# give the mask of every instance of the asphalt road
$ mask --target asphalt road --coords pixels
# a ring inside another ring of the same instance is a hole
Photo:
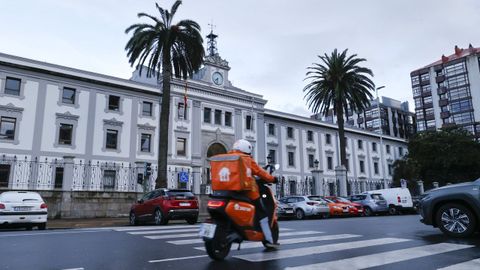
[[[172,269],[249,269],[397,269],[438,269],[447,270],[470,269],[480,269],[480,236],[465,240],[449,239],[438,230],[420,223],[418,215],[381,217],[321,219],[297,221],[281,221],[281,247],[278,251],[266,252],[257,243],[245,242],[240,251],[236,250],[237,245],[232,246],[232,251],[224,262],[213,262],[202,249],[203,245],[197,235],[198,225],[177,224],[166,226],[150,226],[32,231],[15,230],[0,232],[0,269]]]

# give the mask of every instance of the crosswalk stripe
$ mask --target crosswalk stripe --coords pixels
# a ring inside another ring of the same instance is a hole
[[[195,239],[188,239],[182,240],[168,241],[168,243],[178,245],[183,245],[196,244],[203,243],[203,239],[199,238]],[[294,232],[280,233],[280,236],[293,236],[309,234],[315,234],[322,233],[324,232],[310,231],[301,231],[297,232]]]
[[[166,226],[149,226],[133,227],[123,228],[125,227],[113,228],[113,230],[118,231],[131,231],[150,230],[167,230],[172,229],[191,228],[197,228],[201,225],[170,225]]]
[[[194,228],[190,229],[181,229],[167,230],[163,230],[145,231],[131,232],[127,232],[128,234],[137,235],[157,234],[166,234],[173,233],[192,232],[197,232],[200,230],[197,228]]]
[[[465,270],[480,269],[480,258],[478,259],[476,259],[457,264],[442,268],[438,269],[439,270]]]
[[[341,234],[337,235],[329,235],[314,237],[297,238],[285,239],[280,241],[281,245],[280,244],[281,247],[285,245],[292,244],[305,243],[323,241],[344,239],[357,237],[361,237],[361,235],[345,234]],[[259,242],[249,242],[241,245],[241,249],[259,248],[264,246],[263,245],[263,244]],[[205,251],[205,247],[197,247],[194,249]]]
[[[299,267],[289,267],[285,270],[295,270],[322,269],[335,270],[348,269],[352,270],[370,268],[413,259],[428,256],[449,252],[472,247],[472,245],[465,245],[445,243],[441,243],[439,244],[427,245],[423,246],[391,251],[346,259],[314,264],[298,266]]]
[[[412,241],[408,239],[392,238],[380,238],[378,239],[364,240],[358,241],[341,243],[301,248],[293,249],[280,250],[273,252],[267,253],[263,252],[241,255],[237,255],[233,257],[252,262],[257,262],[296,257],[339,251],[373,246],[397,243]]]
[[[149,239],[156,240],[161,239],[178,238],[194,237],[198,237],[198,233],[188,233],[186,234],[178,234],[166,235],[162,235],[144,236],[144,237]]]

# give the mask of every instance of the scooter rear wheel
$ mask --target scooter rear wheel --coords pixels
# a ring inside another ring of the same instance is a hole
[[[208,256],[214,260],[219,261],[224,260],[224,258],[228,255],[231,248],[231,243],[228,243],[227,241],[225,232],[224,232],[218,228],[217,229],[214,238],[212,239],[205,240],[205,246]]]

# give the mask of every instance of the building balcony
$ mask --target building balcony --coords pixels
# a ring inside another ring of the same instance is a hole
[[[428,80],[424,80],[420,82],[421,87],[422,86],[429,85],[430,83],[430,81]]]
[[[433,108],[433,103],[425,103],[424,105],[423,103],[423,108],[428,109],[429,108]]]
[[[442,128],[447,128],[456,126],[456,124],[454,123],[444,123],[442,126]]]
[[[425,97],[433,95],[432,94],[432,92],[430,91],[426,91],[422,92],[422,97]]]
[[[430,120],[434,120],[435,119],[435,115],[432,113],[433,114],[428,114],[425,116],[425,120],[428,120],[426,121]]]
[[[437,76],[436,79],[436,83],[440,83],[444,81],[445,81],[445,75],[439,75],[441,76]]]
[[[434,71],[437,72],[442,70],[443,69],[443,65],[441,64],[436,65],[434,67]]]
[[[434,126],[430,127],[427,127],[426,130],[431,131],[435,131],[436,129],[436,127]]]
[[[447,92],[447,88],[444,86],[442,86],[437,89],[437,93],[440,95],[445,94]]]
[[[440,99],[439,102],[439,106],[442,107],[448,105],[449,101],[448,103],[448,99]]]
[[[442,119],[450,117],[450,112],[446,111],[447,112],[441,112],[440,116]]]

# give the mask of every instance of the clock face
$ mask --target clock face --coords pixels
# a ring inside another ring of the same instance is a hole
[[[217,85],[222,85],[223,83],[223,76],[222,74],[218,72],[214,72],[212,75],[212,81]]]

